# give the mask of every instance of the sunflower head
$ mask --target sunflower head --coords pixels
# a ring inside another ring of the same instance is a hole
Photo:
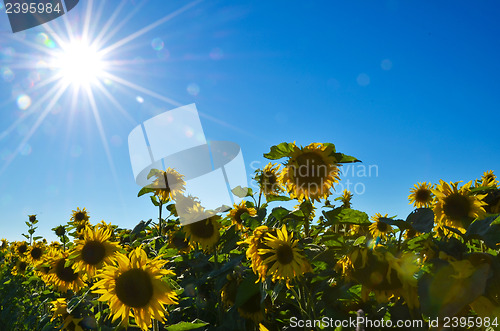
[[[72,211],[72,214],[70,220],[75,223],[78,224],[85,221],[89,221],[89,216],[87,210],[86,212],[86,208],[84,208],[81,210],[78,206],[77,209]]]
[[[271,230],[266,226],[259,226],[254,230],[252,235],[245,240],[237,243],[240,244],[245,244],[249,245],[246,254],[247,259],[251,260],[251,266],[253,271],[259,278],[259,280],[264,281],[266,277],[267,271],[267,266],[263,262],[263,258],[259,253],[259,249],[269,248],[265,244],[265,235],[270,231],[276,235],[276,230]]]
[[[29,248],[27,256],[29,261],[35,266],[43,262],[44,256],[47,249],[45,244],[42,242],[36,242]]]
[[[20,257],[24,257],[28,251],[29,250],[29,246],[27,242],[26,241],[22,241],[20,242],[15,242],[14,245],[14,252]]]
[[[79,325],[83,318],[75,318],[72,314],[68,313],[67,307],[67,303],[65,298],[59,298],[54,301],[50,302],[52,306],[51,311],[53,314],[51,321],[53,321],[57,319],[61,319],[62,321],[61,329],[79,331],[83,331],[83,328]]]
[[[64,236],[66,233],[66,228],[62,225],[60,225],[54,228],[53,229],[54,233],[59,237]]]
[[[415,208],[420,208],[431,207],[432,203],[434,199],[434,195],[431,190],[433,189],[433,185],[424,181],[423,183],[414,184],[414,188],[410,189],[411,194],[407,197],[410,200],[409,204],[413,204]]]
[[[344,190],[341,196],[340,196],[335,199],[336,201],[340,200],[342,203],[342,207],[347,208],[351,208],[351,200],[353,196],[353,194],[349,191],[346,189],[344,189]]]
[[[292,198],[296,198],[300,201],[305,200],[314,200],[318,201],[322,198],[327,198],[330,194],[330,190],[339,180],[339,172],[338,165],[333,155],[334,151],[332,146],[318,143],[313,143],[305,147],[300,148],[294,145],[293,149],[283,171],[282,181],[287,188]]]
[[[16,275],[23,276],[28,272],[28,269],[29,265],[25,258],[18,258],[12,271],[11,270],[12,275]]]
[[[173,200],[176,195],[181,194],[185,189],[186,182],[184,180],[184,175],[182,175],[174,169],[168,167],[165,171],[153,169],[148,176],[148,179],[154,176],[155,180],[148,187],[154,190],[154,194],[164,203],[168,201]]]
[[[265,310],[262,301],[262,295],[260,290],[254,294],[247,299],[238,309],[239,314],[244,318],[252,320],[256,324],[264,320],[265,314],[264,315]]]
[[[8,240],[3,238],[2,240],[1,238],[0,247],[0,251],[6,251],[8,249],[9,245],[8,241],[6,241]]]
[[[261,257],[267,269],[267,275],[272,277],[272,281],[281,280],[285,280],[288,286],[290,280],[303,274],[311,270],[310,264],[304,256],[302,250],[298,248],[298,241],[293,239],[293,233],[288,232],[285,225],[280,229],[276,229],[276,236],[268,232],[266,235],[265,242],[266,248],[258,249],[258,253]]]
[[[377,238],[378,237],[388,239],[389,235],[393,233],[393,228],[388,224],[379,220],[382,218],[387,218],[388,216],[387,214],[383,216],[379,213],[376,213],[372,218],[373,223],[369,226],[369,230],[373,237],[373,238]]]
[[[472,181],[465,184],[459,189],[458,186],[459,182],[447,184],[449,183],[440,180],[440,184],[437,185],[436,189],[432,190],[436,196],[437,200],[433,210],[437,220],[438,226],[448,226],[465,231],[472,221],[476,218],[483,217],[485,213],[484,206],[487,204],[481,200],[487,195],[472,195],[469,190],[472,183]]]
[[[499,183],[496,176],[492,170],[491,170],[484,172],[480,180],[481,186],[490,187],[497,187],[497,186]]]
[[[259,186],[262,193],[267,196],[270,195],[277,195],[281,193],[284,189],[282,183],[282,173],[280,169],[280,164],[275,164],[269,163],[261,170],[257,170],[256,174],[255,179]]]
[[[256,209],[251,207],[247,207],[245,201],[243,201],[238,205],[234,204],[233,209],[229,212],[229,216],[232,222],[237,228],[241,230],[244,228],[243,221],[241,217],[245,213],[250,215],[251,216],[255,216],[257,213]]]
[[[36,224],[37,222],[36,215],[28,215],[29,221],[31,224]]]
[[[52,248],[47,252],[46,263],[50,266],[50,270],[44,280],[47,284],[54,286],[59,291],[64,293],[70,290],[77,292],[84,286],[85,276],[79,272],[75,272],[73,263],[66,264],[68,260],[68,253]]]
[[[186,236],[186,233],[179,228],[177,227],[167,232],[169,233],[168,234],[168,247],[177,249],[181,254],[186,254],[190,252],[191,248],[189,241]]]
[[[219,240],[220,236],[219,230],[222,225],[218,221],[222,218],[217,215],[208,216],[211,214],[207,213],[208,217],[199,221],[188,224],[183,227],[183,229],[188,237],[191,244],[194,245],[198,244],[206,251],[211,251]]]
[[[168,275],[174,275],[173,272],[162,268],[167,261],[156,258],[152,260],[148,258],[145,252],[140,246],[132,251],[126,256],[117,252],[117,265],[109,265],[105,267],[103,272],[98,274],[99,280],[93,287],[94,292],[101,295],[98,300],[107,302],[111,310],[112,320],[114,321],[121,317],[121,326],[127,327],[129,322],[129,317],[132,315],[135,319],[136,324],[143,330],[148,330],[151,326],[153,317],[163,323],[165,316],[165,305],[174,304],[178,303],[176,294],[167,283],[162,280],[162,277]]]
[[[87,227],[83,233],[83,239],[76,241],[74,250],[70,255],[70,259],[74,260],[74,268],[76,272],[83,272],[91,277],[95,275],[95,273],[105,265],[113,263],[114,259],[114,255],[120,248],[117,242],[110,241],[112,235],[111,231],[105,228]]]

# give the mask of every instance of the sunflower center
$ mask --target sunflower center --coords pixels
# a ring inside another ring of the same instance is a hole
[[[85,214],[84,212],[77,212],[75,215],[75,220],[78,221],[82,221],[84,220],[86,215]]]
[[[91,265],[95,265],[101,262],[104,258],[106,254],[105,245],[101,242],[97,241],[93,240],[95,241],[90,241],[86,242],[82,249],[81,255],[84,262]]]
[[[431,193],[429,190],[425,189],[420,189],[416,192],[416,196],[415,197],[417,202],[425,202],[429,201],[431,197]]]
[[[28,248],[26,244],[20,244],[22,245],[18,246],[18,253],[20,254],[24,254],[27,250]]]
[[[251,314],[260,312],[261,308],[261,296],[260,292],[258,292],[248,299],[245,303],[240,306],[241,309],[246,312]]]
[[[27,263],[24,261],[20,261],[18,265],[18,269],[19,271],[24,273],[27,267]]]
[[[281,264],[285,265],[291,263],[293,260],[294,256],[292,248],[286,242],[285,244],[281,244],[277,249],[276,253],[278,262]]]
[[[116,285],[115,290],[118,298],[126,305],[130,307],[137,308],[143,307],[147,305],[153,296],[153,286],[150,275],[142,269],[135,268],[127,271],[120,275],[116,280]]]
[[[181,249],[183,249],[187,247],[189,243],[185,238],[186,237],[174,236],[172,240],[172,242],[176,248]]]
[[[379,221],[375,224],[377,224],[377,230],[381,232],[387,232],[389,229],[389,225],[386,223]]]
[[[59,279],[65,282],[70,282],[74,281],[78,278],[78,274],[74,272],[74,270],[70,267],[72,266],[65,267],[66,260],[65,259],[61,259],[57,262],[56,267],[56,274]]]
[[[328,167],[321,156],[316,153],[311,152],[307,152],[296,157],[296,161],[298,165],[298,169],[295,169],[295,174],[300,185],[315,185],[317,190],[319,189],[328,175]]]
[[[38,247],[33,247],[30,253],[30,254],[33,259],[38,260],[42,255],[42,249]]]
[[[458,193],[453,193],[444,199],[444,205],[443,210],[446,216],[447,216],[452,220],[462,220],[468,218],[472,207],[471,203],[468,197]]]
[[[211,221],[209,220],[203,220],[191,224],[189,225],[191,230],[192,234],[200,238],[211,238],[214,233],[215,230],[213,225]]]

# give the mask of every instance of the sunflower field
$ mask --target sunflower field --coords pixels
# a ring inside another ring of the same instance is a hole
[[[263,156],[272,161],[254,174],[259,190],[235,187],[232,193],[244,199],[226,212],[204,210],[195,197],[186,196],[187,204],[183,213],[206,216],[200,221],[182,225],[174,198],[183,195],[183,176],[172,169],[151,171],[152,183],[139,191],[138,197],[151,199],[151,208],[158,210],[158,219],[139,222],[133,229],[125,229],[111,223],[90,221],[99,217],[86,209],[75,208],[68,222],[52,229],[59,240],[50,242],[36,234],[36,228],[44,222],[35,215],[27,216],[25,240],[12,242],[2,239],[0,249],[0,330],[113,330],[124,328],[131,330],[378,330],[402,322],[400,329],[427,330],[497,330],[500,316],[500,195],[499,182],[492,171],[488,171],[475,181],[461,182],[418,183],[409,192],[409,201],[416,209],[404,219],[378,214],[369,216],[353,206],[351,193],[346,190],[332,200],[335,185],[339,183],[342,163],[361,162],[354,157],[337,152],[332,143],[313,143],[303,148],[292,143],[280,143]]]

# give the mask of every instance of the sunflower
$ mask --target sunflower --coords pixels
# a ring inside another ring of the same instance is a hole
[[[379,213],[376,213],[372,218],[373,223],[369,226],[369,230],[374,239],[378,237],[387,239],[392,232],[393,232],[393,228],[388,224],[384,222],[381,221],[380,218],[387,218],[389,214],[387,214],[383,216]]]
[[[237,229],[242,230],[243,230],[244,226],[243,225],[243,221],[241,218],[242,215],[246,213],[250,215],[251,216],[255,216],[257,213],[256,209],[251,207],[247,207],[245,201],[243,201],[238,205],[234,204],[233,209],[229,212],[229,216],[231,219],[233,224],[236,225]]]
[[[186,236],[186,233],[176,226],[175,228],[169,231],[168,232],[168,242],[167,247],[177,249],[179,253],[184,254],[185,254],[189,253],[191,249],[191,244],[190,246],[189,241]]]
[[[2,252],[7,250],[9,246],[9,244],[7,240],[8,239],[1,239],[0,250],[1,252],[2,250]]]
[[[68,313],[67,308],[67,303],[65,298],[59,298],[51,302],[53,315],[51,319],[51,322],[56,319],[61,318],[63,322],[60,329],[64,330],[79,331],[83,331],[83,328],[79,325],[83,318],[76,318],[72,315]]]
[[[469,194],[469,191],[472,181],[465,184],[459,189],[458,186],[459,182],[447,184],[449,183],[440,180],[440,184],[437,185],[436,189],[432,190],[438,199],[433,209],[436,216],[436,220],[439,226],[448,226],[465,231],[469,224],[476,218],[482,217],[485,213],[483,206],[487,204],[481,200],[487,195],[479,195],[473,196]]]
[[[247,299],[242,305],[238,307],[238,313],[244,318],[252,320],[256,324],[264,320],[264,312],[265,310],[262,304],[262,295],[260,290],[254,294]]]
[[[215,215],[210,216],[209,217],[210,213],[206,213],[207,218],[185,225],[183,229],[189,238],[190,243],[194,245],[194,244],[198,243],[203,249],[207,251],[211,251],[218,241],[220,237],[219,229],[221,226],[219,222],[221,216]]]
[[[488,171],[484,172],[481,178],[481,186],[492,187],[497,187],[497,186],[499,183],[496,176],[491,169]]]
[[[251,266],[254,273],[259,277],[258,280],[264,281],[266,276],[267,270],[267,266],[263,263],[263,259],[259,253],[259,249],[267,248],[264,242],[265,240],[265,235],[268,233],[269,229],[267,226],[259,226],[254,230],[252,235],[245,240],[237,243],[240,244],[248,244],[249,246],[246,252],[246,256],[251,262]],[[274,232],[276,230],[271,230]]]
[[[409,240],[416,237],[420,235],[421,233],[417,231],[412,227],[410,227],[410,228],[406,230],[404,234],[404,238],[405,240]]]
[[[41,263],[42,263],[46,249],[46,245],[41,242],[36,242],[29,248],[27,256],[29,261],[35,266]]]
[[[185,189],[186,182],[183,180],[184,176],[182,175],[174,169],[170,168],[167,168],[166,171],[158,170],[155,171],[154,176],[157,178],[148,187],[154,190],[154,194],[164,203],[168,201],[173,200],[177,194],[181,194]]]
[[[288,284],[290,280],[303,274],[311,270],[309,263],[306,258],[302,255],[301,251],[297,246],[299,240],[293,240],[293,233],[288,233],[285,224],[281,229],[277,229],[276,234],[267,233],[265,240],[265,244],[268,248],[259,249],[258,252],[264,260],[263,263],[267,265],[267,275],[272,276],[272,280],[286,280],[287,284]]]
[[[13,252],[17,254],[20,257],[24,257],[27,252],[28,252],[29,246],[27,242],[25,241],[21,241],[23,242],[14,242],[13,245],[14,247]]]
[[[165,320],[165,305],[178,303],[176,293],[172,290],[168,284],[161,280],[162,277],[168,275],[174,275],[173,271],[162,269],[166,261],[156,258],[152,260],[148,258],[144,250],[140,246],[127,255],[117,253],[118,266],[106,266],[98,276],[100,279],[93,287],[94,293],[102,294],[98,300],[108,302],[113,316],[112,320],[113,322],[121,317],[121,326],[127,327],[129,322],[129,316],[134,317],[136,323],[141,329],[146,330],[152,325],[152,317],[161,322]]]
[[[258,183],[261,191],[265,196],[272,195],[277,195],[281,193],[284,189],[282,183],[282,173],[280,169],[280,164],[275,164],[269,163],[261,170],[259,169],[255,177],[256,182]]]
[[[345,188],[341,196],[338,197],[334,200],[339,201],[339,199],[342,203],[342,207],[347,208],[351,208],[351,200],[353,196],[353,194],[349,191],[346,189]]]
[[[77,210],[73,210],[72,213],[70,220],[76,224],[80,224],[80,223],[85,221],[89,221],[89,216],[87,210],[86,212],[86,208],[83,208],[81,211],[79,207],[77,207]]]
[[[419,208],[431,207],[433,200],[434,200],[434,196],[431,190],[433,189],[433,185],[424,181],[423,183],[414,184],[414,188],[410,189],[411,194],[407,197],[410,200],[409,204],[413,204],[414,207]]]
[[[117,242],[109,241],[112,235],[111,231],[105,228],[88,227],[83,231],[84,239],[76,241],[74,250],[70,255],[70,259],[74,260],[74,268],[76,272],[82,272],[86,274],[90,277],[93,277],[98,269],[100,269],[105,265],[113,263],[114,255],[120,248]]]
[[[293,150],[283,172],[282,181],[286,186],[292,198],[296,198],[300,201],[305,200],[313,200],[319,201],[320,198],[327,198],[330,194],[330,188],[339,181],[339,171],[335,157],[330,155],[334,152],[333,147],[317,143],[313,143],[305,147],[300,148],[294,145]]]
[[[12,271],[11,270],[12,275],[18,275],[23,276],[27,273],[29,264],[27,262],[24,258],[18,258]]]
[[[47,263],[50,267],[50,271],[45,278],[45,282],[55,287],[59,292],[66,292],[70,290],[77,292],[84,286],[84,278],[82,273],[76,272],[73,268],[73,264],[66,266],[66,262],[68,261],[68,253],[51,248],[47,254]]]

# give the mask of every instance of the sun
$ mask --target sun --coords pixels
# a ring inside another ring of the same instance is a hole
[[[73,39],[69,43],[61,45],[60,51],[53,55],[53,59],[52,68],[55,69],[63,82],[68,85],[81,86],[89,86],[95,84],[105,73],[106,66],[101,52],[96,46],[82,39]]]

